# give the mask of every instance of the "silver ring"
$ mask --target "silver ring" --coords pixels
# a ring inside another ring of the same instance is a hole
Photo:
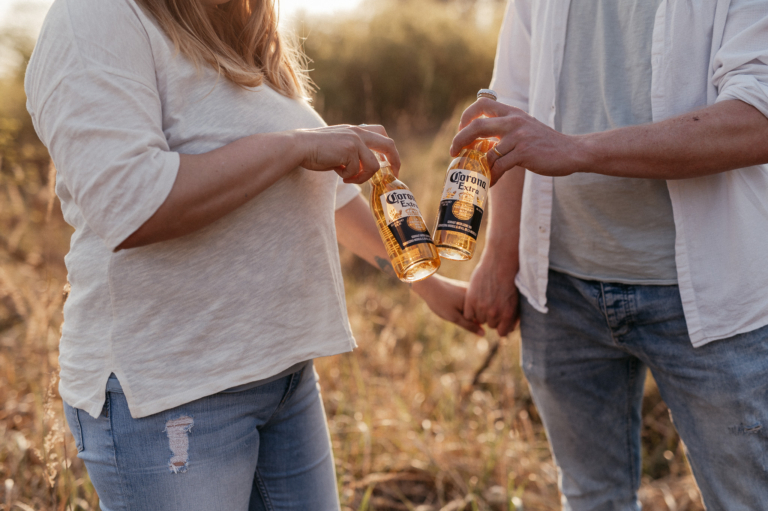
[[[495,101],[498,99],[498,96],[495,91],[494,91],[490,89],[480,89],[477,94],[478,99],[482,98],[486,98],[491,99]]]
[[[504,154],[500,153],[495,145],[492,149],[493,153],[494,151],[500,159],[501,158],[505,155]]]

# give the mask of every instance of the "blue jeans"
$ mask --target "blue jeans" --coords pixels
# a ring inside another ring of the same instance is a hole
[[[768,510],[768,327],[696,348],[690,343],[677,286],[639,286],[586,281],[550,270],[547,294],[549,313],[539,313],[523,298],[521,307],[522,363],[535,403],[542,418],[559,472],[559,482],[565,511],[631,511],[641,509],[636,499],[641,475],[641,406],[646,368],[650,369],[685,446],[692,470],[709,511],[745,511]]]
[[[131,418],[123,392],[116,378],[109,379],[104,410],[97,419],[65,404],[66,418],[75,437],[80,459],[84,460],[91,480],[99,496],[102,511],[120,511],[301,510],[338,511],[339,505],[334,467],[326,419],[313,366],[309,363],[303,370],[275,381],[245,391],[215,394],[151,416],[137,419]]]

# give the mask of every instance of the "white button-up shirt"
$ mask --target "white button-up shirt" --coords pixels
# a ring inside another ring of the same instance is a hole
[[[768,325],[768,166],[762,165],[697,178],[667,181],[673,208],[676,233],[676,263],[680,292],[690,339],[695,347]],[[768,0],[663,0],[655,17],[652,46],[652,115],[655,122],[724,100],[737,99],[752,105],[768,117]],[[499,101],[519,108],[554,128],[557,90],[563,57],[570,0],[511,0],[502,26],[491,87],[499,94]],[[546,312],[546,292],[549,263],[553,178],[525,172],[520,239],[520,270],[515,280],[521,292],[538,311]]]

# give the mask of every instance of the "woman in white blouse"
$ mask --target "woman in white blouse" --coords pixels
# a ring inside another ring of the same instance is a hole
[[[355,183],[364,183],[379,167],[371,149],[381,151],[399,168],[398,152],[382,127],[327,126],[305,102],[306,78],[295,53],[281,41],[272,0],[56,0],[48,15],[27,73],[28,110],[58,169],[56,188],[66,220],[76,228],[66,260],[71,287],[60,344],[61,392],[70,426],[104,510],[337,509],[336,483],[327,430],[312,359],[349,351],[355,346],[347,317],[336,240],[343,244],[372,263],[389,263],[374,223]],[[435,276],[413,287],[437,314],[476,332],[480,328],[462,317],[464,287]]]

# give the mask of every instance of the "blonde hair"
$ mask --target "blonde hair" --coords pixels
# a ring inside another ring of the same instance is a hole
[[[245,87],[254,87],[266,82],[273,88],[287,97],[306,97],[312,88],[306,69],[306,59],[297,47],[286,43],[278,29],[278,18],[274,0],[233,0],[215,7],[207,7],[199,0],[137,0],[155,19],[180,52],[197,64],[203,62],[215,68],[219,73],[238,85]]]

